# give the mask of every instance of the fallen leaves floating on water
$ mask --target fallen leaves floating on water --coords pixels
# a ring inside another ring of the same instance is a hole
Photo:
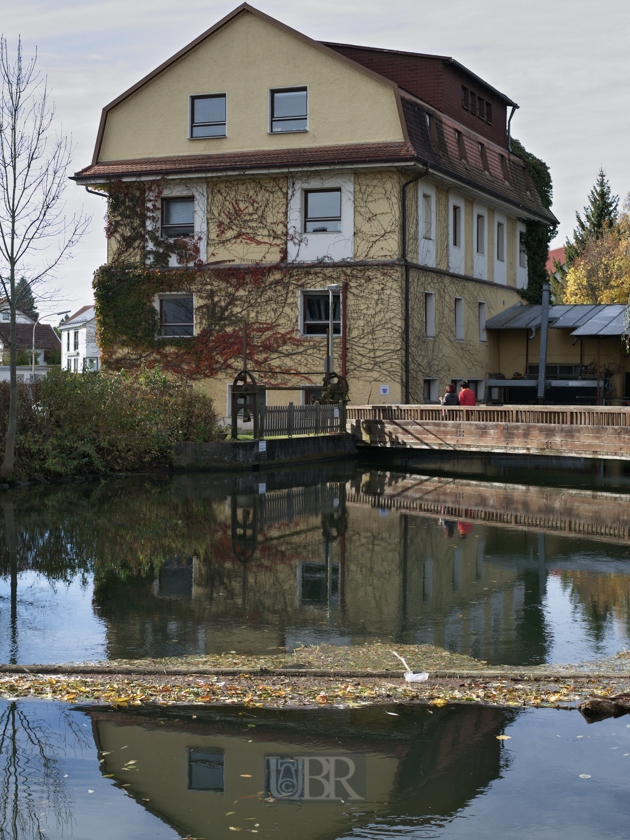
[[[507,740],[511,739],[511,736],[505,735],[497,735],[496,738],[498,740]]]
[[[367,705],[401,703],[423,703],[439,709],[449,703],[479,703],[496,706],[573,707],[593,695],[605,698],[630,690],[630,654],[624,652],[606,660],[599,660],[604,675],[588,672],[584,663],[579,666],[542,666],[519,671],[517,680],[513,666],[492,666],[491,673],[486,662],[455,654],[430,645],[398,646],[407,667],[429,672],[429,679],[420,683],[405,682],[400,663],[387,645],[378,643],[342,648],[325,645],[299,648],[291,653],[270,657],[222,656],[201,656],[159,660],[115,661],[107,664],[114,668],[134,668],[137,672],[43,675],[29,672],[0,674],[0,697],[7,699],[34,697],[59,700],[72,704],[103,703],[122,709],[151,704],[164,705],[189,704],[236,705],[255,707],[314,706],[353,708]],[[233,667],[237,665],[250,672],[225,675],[194,673],[200,667]],[[141,673],[148,666],[157,671],[157,666],[182,668],[178,674]],[[325,676],[299,675],[298,668],[333,672]],[[287,668],[279,673],[251,672],[255,668]],[[335,675],[336,671],[363,671],[365,676]],[[386,677],[370,676],[373,671],[389,672]],[[135,761],[129,761],[126,769],[133,770]]]

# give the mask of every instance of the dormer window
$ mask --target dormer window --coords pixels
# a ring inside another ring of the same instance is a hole
[[[470,92],[468,88],[462,85],[462,107],[466,110],[470,110]]]
[[[488,157],[485,144],[479,142],[479,148],[480,156],[482,164],[482,167],[484,171],[489,173],[489,164]]]
[[[226,136],[226,94],[209,94],[190,97],[190,139],[200,139]]]
[[[455,130],[455,134],[458,147],[458,151],[461,159],[465,162],[468,161],[465,143],[464,138],[460,130]]]
[[[308,127],[307,92],[306,87],[272,90],[270,94],[270,133],[277,133],[306,131]]]

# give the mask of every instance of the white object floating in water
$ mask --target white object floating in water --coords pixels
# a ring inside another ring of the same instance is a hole
[[[412,672],[404,658],[394,651],[390,651],[402,662],[405,667],[406,671],[404,676],[407,682],[422,682],[428,680],[429,676],[428,672],[424,672],[416,673]]]

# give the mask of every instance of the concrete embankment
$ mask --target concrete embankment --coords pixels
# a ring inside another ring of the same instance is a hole
[[[181,443],[176,446],[173,464],[175,471],[236,470],[248,470],[279,465],[335,460],[352,457],[357,454],[355,440],[351,434],[336,434],[287,438],[273,438],[261,441],[225,441],[206,443]]]

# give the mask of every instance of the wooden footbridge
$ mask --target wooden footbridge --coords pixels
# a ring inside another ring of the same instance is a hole
[[[608,407],[541,406],[516,405],[443,408],[439,406],[416,405],[372,406],[349,406],[346,413],[347,428],[362,446],[385,448],[539,455],[630,460],[630,408]]]

